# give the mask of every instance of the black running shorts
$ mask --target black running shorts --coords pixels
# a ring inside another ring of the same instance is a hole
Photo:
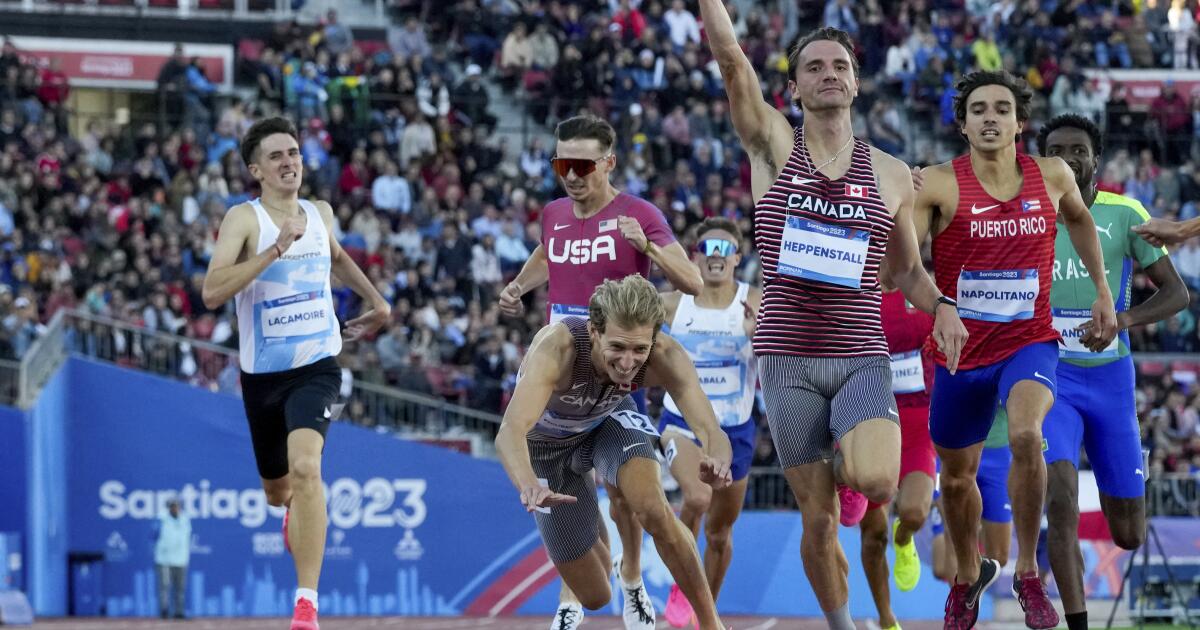
[[[324,437],[332,420],[336,418],[341,407],[338,403],[342,380],[341,371],[334,357],[328,357],[308,365],[279,372],[253,373],[241,372],[242,395],[259,474],[264,479],[280,479],[290,471],[287,450],[288,435],[293,431],[304,428],[316,430]]]

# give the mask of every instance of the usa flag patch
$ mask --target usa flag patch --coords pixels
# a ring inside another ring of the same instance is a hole
[[[611,219],[607,220],[599,221],[598,228],[598,232],[604,232],[613,230],[617,229],[618,223],[617,219]]]
[[[846,195],[854,197],[868,197],[868,187],[864,185],[858,185],[846,184]]]
[[[1022,212],[1040,211],[1041,207],[1040,200],[1036,199],[1031,200],[1022,200]]]

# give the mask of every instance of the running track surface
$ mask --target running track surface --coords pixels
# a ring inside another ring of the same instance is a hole
[[[549,630],[550,617],[527,617],[481,618],[447,617],[433,618],[407,617],[361,618],[332,617],[320,620],[322,630],[357,630],[380,629],[425,630],[466,630],[478,628],[488,630]],[[34,629],[78,630],[287,630],[288,620],[280,618],[207,618],[183,621],[167,621],[155,619],[99,619],[66,618],[39,620],[33,625]],[[827,626],[824,619],[806,618],[740,617],[723,617],[723,621],[734,630],[824,630]],[[597,616],[586,617],[582,630],[625,630],[621,620],[614,616]],[[940,621],[905,621],[904,630],[933,630],[943,628]],[[669,625],[660,620],[657,625],[658,630],[670,629]],[[860,621],[857,625],[861,628],[866,626]]]

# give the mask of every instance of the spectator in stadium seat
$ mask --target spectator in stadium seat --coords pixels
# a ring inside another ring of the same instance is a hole
[[[184,125],[198,130],[201,137],[206,136],[212,124],[211,113],[211,96],[216,92],[216,87],[207,77],[199,57],[192,57],[185,71],[186,81],[186,89],[184,93]]]
[[[533,53],[531,43],[527,33],[526,23],[518,21],[505,39],[501,50],[498,79],[502,86],[511,91],[522,77],[525,71],[532,66]]]
[[[646,18],[635,5],[631,4],[631,0],[619,0],[618,8],[613,13],[611,24],[617,27],[616,31],[622,40],[629,42],[640,39],[647,26]]]
[[[1167,21],[1173,40],[1173,69],[1184,69],[1196,67],[1194,50],[1197,27],[1191,4],[1188,0],[1171,0],[1171,6],[1167,13]]]
[[[558,43],[554,35],[549,32],[549,23],[545,21],[540,21],[535,24],[533,34],[528,38],[531,51],[531,66],[547,74],[557,64],[560,56],[560,51]]]
[[[408,180],[399,175],[399,165],[394,161],[389,159],[386,164],[383,173],[372,182],[371,195],[372,202],[375,207],[393,214],[406,214],[410,212],[412,200],[411,187]]]
[[[452,101],[454,105],[468,120],[468,124],[474,126],[482,125],[490,130],[496,123],[496,118],[489,111],[489,97],[486,87],[482,82],[482,70],[479,65],[472,64],[467,66],[464,78],[454,91]]]
[[[400,140],[399,154],[402,168],[407,168],[410,163],[415,160],[421,160],[436,153],[437,149],[433,128],[422,114],[417,113],[406,126]]]
[[[836,28],[848,32],[852,38],[857,39],[859,27],[854,11],[848,0],[827,0],[824,11],[823,26]]]
[[[676,52],[681,52],[688,43],[699,44],[701,40],[700,35],[699,24],[694,14],[687,10],[683,0],[672,0],[671,8],[664,13],[663,19],[667,26],[669,38]]]
[[[329,9],[325,17],[322,30],[324,47],[334,56],[350,50],[354,45],[354,37],[350,28],[338,22],[338,16],[335,9]]]
[[[1190,155],[1191,135],[1189,127],[1191,123],[1191,110],[1190,103],[1178,90],[1174,80],[1168,79],[1162,85],[1161,93],[1151,103],[1150,107],[1153,135],[1158,147],[1157,158],[1161,161],[1174,164],[1181,163]]]
[[[1113,57],[1118,61],[1121,68],[1131,68],[1133,64],[1126,35],[1115,25],[1115,16],[1111,10],[1101,10],[1100,18],[1092,27],[1089,36],[1094,45],[1095,61],[1100,68],[1109,68]]]
[[[449,116],[451,109],[451,101],[449,91],[441,74],[434,73],[420,79],[416,92],[419,106],[423,114],[428,118],[434,119]]]
[[[405,21],[403,28],[392,25],[387,28],[387,40],[390,48],[394,53],[408,57],[424,58],[430,56],[431,50],[424,27],[416,16],[409,16]]]

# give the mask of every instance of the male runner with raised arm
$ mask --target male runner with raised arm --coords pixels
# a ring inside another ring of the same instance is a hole
[[[243,397],[259,474],[269,505],[289,507],[284,520],[285,543],[293,555],[298,581],[292,630],[317,630],[317,589],[325,545],[326,513],[321,474],[321,458],[330,421],[335,417],[342,375],[336,361],[343,339],[334,310],[330,285],[331,272],[363,298],[369,310],[345,324],[347,341],[372,333],[390,321],[390,306],[332,236],[333,214],[328,202],[298,199],[303,171],[296,129],[288,119],[275,117],[256,122],[245,134],[239,151],[253,177],[261,184],[262,197],[230,208],[223,220],[201,293],[205,306],[214,310],[235,296]]]
[[[1083,345],[1094,352],[1107,346],[1116,333],[1116,317],[1093,222],[1068,166],[1060,159],[1031,157],[1017,152],[1015,141],[1029,116],[1030,91],[1024,82],[1004,72],[979,71],[968,74],[958,83],[954,110],[958,126],[970,145],[969,154],[926,169],[914,216],[918,239],[933,231],[932,256],[939,289],[958,298],[958,309],[971,334],[956,368],[935,348],[936,369],[929,430],[942,462],[940,481],[945,518],[956,555],[958,575],[945,604],[945,625],[950,630],[968,630],[977,620],[979,595],[999,576],[998,562],[978,557],[977,542],[981,500],[976,481],[981,449],[999,402],[1007,407],[1012,462],[1008,484],[1019,548],[1013,587],[1029,628],[1052,628],[1059,620],[1037,575],[1036,548],[1043,508],[1046,471],[1041,453],[1043,420],[1055,399],[1058,333],[1051,318],[1050,295],[1057,216],[1061,217],[1096,288]]]
[[[531,344],[496,440],[497,452],[524,505],[533,512],[550,557],[566,584],[585,607],[595,610],[609,601],[609,550],[597,532],[600,522],[592,473],[593,467],[653,538],[660,556],[695,608],[699,627],[704,630],[722,629],[692,536],[671,510],[661,486],[656,455],[658,434],[647,417],[637,412],[628,394],[643,387],[662,386],[673,395],[705,446],[705,456],[699,466],[699,474],[718,489],[730,484],[730,443],[719,427],[687,352],[670,337],[658,335],[666,316],[662,301],[653,285],[637,274],[618,281],[607,280],[594,292],[589,305],[589,319],[570,317],[541,329]]]
[[[1050,303],[1056,328],[1062,337],[1057,374],[1059,392],[1045,422],[1045,458],[1048,468],[1048,550],[1069,630],[1087,629],[1081,556],[1078,543],[1078,460],[1081,446],[1085,448],[1099,488],[1101,506],[1116,545],[1129,551],[1141,547],[1145,537],[1145,475],[1135,398],[1135,369],[1129,346],[1128,327],[1167,319],[1188,305],[1188,290],[1163,248],[1152,246],[1130,229],[1150,220],[1147,211],[1133,198],[1097,190],[1095,176],[1103,148],[1102,132],[1090,119],[1074,114],[1063,114],[1045,123],[1037,138],[1040,154],[1065,160],[1094,219],[1110,287],[1118,288],[1116,303],[1119,337],[1097,354],[1081,345],[1079,326],[1088,319],[1087,307],[1096,296],[1072,243],[1060,233],[1057,238]],[[1131,285],[1135,261],[1158,289],[1145,302],[1131,307]]]
[[[737,42],[729,16],[720,0],[699,0],[708,41],[726,86],[733,125],[750,160],[752,197],[755,201],[756,245],[762,259],[764,288],[754,341],[767,417],[779,458],[802,515],[801,554],[808,579],[831,628],[852,629],[848,599],[847,562],[836,537],[840,498],[843,524],[856,524],[865,512],[867,499],[887,503],[896,492],[900,463],[900,421],[890,383],[889,353],[880,321],[879,270],[886,257],[891,280],[919,310],[936,315],[932,336],[944,351],[954,356],[965,341],[965,330],[951,301],[939,292],[922,266],[910,215],[915,195],[910,170],[902,163],[852,136],[851,106],[858,91],[857,64],[848,34],[833,28],[818,29],[801,38],[789,55],[789,90],[804,112],[803,126],[793,129],[784,115],[766,102],[755,70]]]
[[[507,315],[517,316],[523,311],[522,295],[548,282],[547,323],[554,323],[568,316],[587,317],[587,304],[593,291],[606,279],[618,280],[634,273],[648,278],[651,262],[657,264],[675,287],[694,296],[703,285],[699,273],[677,241],[660,210],[644,200],[621,192],[610,184],[610,175],[615,166],[615,131],[606,120],[585,114],[562,121],[556,128],[557,148],[551,164],[568,196],[549,202],[541,213],[542,243],[536,248],[516,278],[500,293],[500,310]],[[640,554],[643,530],[615,494],[610,494],[610,514],[621,538],[623,551],[617,566],[623,585],[623,617],[626,630],[653,630],[656,621],[655,610],[641,578]],[[574,630],[574,625],[566,620],[582,621],[582,607],[564,583],[551,630]],[[645,410],[643,390],[633,396],[641,413]],[[607,528],[600,529],[607,545]]]

